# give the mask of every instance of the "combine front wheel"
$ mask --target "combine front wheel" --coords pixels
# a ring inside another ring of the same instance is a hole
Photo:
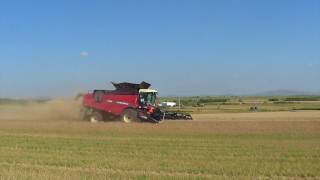
[[[136,111],[132,109],[127,109],[121,114],[120,118],[123,122],[128,123],[141,121],[138,119],[138,115],[137,111]]]

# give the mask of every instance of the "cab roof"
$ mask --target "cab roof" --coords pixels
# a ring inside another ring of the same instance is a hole
[[[152,89],[141,89],[140,88],[139,93],[156,93],[159,91]]]

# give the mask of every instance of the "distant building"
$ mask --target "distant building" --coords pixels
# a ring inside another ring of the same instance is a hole
[[[173,102],[162,102],[158,104],[158,106],[163,107],[173,107],[177,106],[177,103]]]

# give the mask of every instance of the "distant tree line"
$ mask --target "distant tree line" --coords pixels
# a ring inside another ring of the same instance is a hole
[[[206,97],[199,98],[189,97],[191,98],[185,97],[187,98],[181,98],[181,101],[180,101],[183,106],[187,106],[200,107],[209,104],[225,103],[229,101],[229,99],[225,98],[210,98],[212,97],[204,98]],[[177,99],[166,99],[166,100],[174,102],[179,103]]]
[[[320,97],[318,96],[299,96],[295,97],[291,97],[277,98],[274,97],[272,98],[267,99],[272,102],[276,102],[274,103],[278,102],[281,103],[278,101],[286,101],[290,102],[295,101],[320,101]]]
[[[44,99],[42,100],[25,99],[14,99],[4,98],[0,98],[0,104],[4,105],[7,104],[25,104],[34,102],[37,103],[42,103],[47,101],[49,101]]]
[[[319,101],[320,99],[320,97],[315,97],[312,96],[308,97],[291,97],[285,98],[285,101]]]

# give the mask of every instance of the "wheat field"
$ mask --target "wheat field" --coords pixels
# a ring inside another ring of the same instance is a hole
[[[275,112],[223,114],[197,114],[194,121],[166,121],[160,124],[140,123],[126,124],[119,122],[110,122],[93,124],[77,120],[73,115],[73,111],[67,108],[55,109],[54,113],[45,112],[28,114],[30,110],[22,107],[0,107],[0,179],[271,179],[320,179],[320,111]],[[61,116],[66,109],[69,114]],[[49,108],[42,107],[42,112]]]

